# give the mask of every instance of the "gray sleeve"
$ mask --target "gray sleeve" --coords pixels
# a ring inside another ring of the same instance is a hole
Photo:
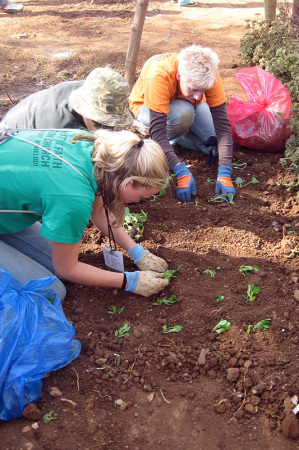
[[[216,133],[218,149],[219,159],[219,166],[230,166],[230,168],[232,164],[233,150],[233,141],[231,133],[231,130],[227,114],[226,109],[225,103],[215,107],[210,107],[211,112]]]
[[[25,98],[8,111],[2,120],[7,126],[16,129],[44,129],[79,128],[84,126],[84,121],[80,122],[80,117],[76,114],[69,104],[69,97],[72,91],[79,88],[83,83],[83,81],[67,81],[37,92]]]

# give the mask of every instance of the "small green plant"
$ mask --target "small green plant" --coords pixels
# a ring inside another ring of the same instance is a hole
[[[144,223],[146,222],[147,218],[147,213],[146,213],[142,210],[141,209],[141,213],[132,213],[130,212],[128,207],[126,207],[125,210],[125,216],[123,226],[126,231],[130,236],[136,240],[138,240],[143,236],[144,228]]]
[[[256,299],[256,295],[260,292],[261,288],[257,286],[256,286],[252,283],[253,284],[249,284],[247,290],[247,295],[243,295],[247,302],[252,302]]]
[[[166,194],[166,191],[175,176],[175,174],[171,174],[169,177],[167,182],[164,188],[160,190],[159,194],[155,195],[152,196],[150,200],[151,201],[153,201],[162,196]]]
[[[212,179],[209,177],[208,176],[207,183],[212,185],[216,184],[216,180],[214,179]]]
[[[241,160],[238,160],[238,161],[234,163],[233,161],[232,166],[232,168],[235,169],[241,170],[246,168],[247,167],[247,163],[246,162],[242,163]]]
[[[129,323],[127,321],[122,327],[118,328],[115,332],[115,336],[116,340],[117,340],[124,337],[125,335],[129,335],[130,334],[129,332],[130,328],[131,328]]]
[[[195,206],[197,207],[199,202],[197,196],[195,199]]]
[[[121,359],[119,355],[115,354],[116,358],[115,356],[115,361],[114,362],[116,366],[119,366],[120,364]]]
[[[240,272],[245,276],[249,276],[251,271],[257,272],[259,269],[260,268],[256,265],[252,266],[248,265],[241,265],[239,269]]]
[[[180,265],[175,269],[171,269],[166,271],[164,275],[163,279],[178,278],[178,275],[175,275],[177,271],[181,268],[181,265]]]
[[[162,329],[162,333],[166,333],[179,332],[181,331],[183,327],[180,325],[176,325],[172,327],[168,328],[169,327],[165,324]]]
[[[231,323],[228,321],[224,319],[221,319],[218,323],[212,330],[212,332],[216,332],[216,333],[220,334],[224,332],[229,330],[231,326]]]
[[[235,204],[234,203],[233,198],[233,194],[231,193],[224,195],[218,195],[213,197],[208,200],[208,202],[221,203],[226,202],[231,205]]]
[[[248,325],[247,329],[246,330],[247,333],[250,333],[252,326],[253,325]]]
[[[44,423],[48,423],[52,420],[56,420],[58,418],[58,414],[56,413],[52,410],[53,411],[51,411],[43,416],[43,419]]]
[[[293,258],[299,255],[299,249],[297,244],[291,251],[289,255],[289,258]]]
[[[220,268],[221,267],[217,267],[213,270],[212,268],[211,270],[209,266],[205,271],[204,269],[204,274],[206,274],[210,276],[211,278],[215,277],[216,273]]]
[[[170,298],[163,297],[162,299],[156,299],[158,300],[154,303],[151,304],[154,305],[158,305],[156,306],[164,305],[168,305],[168,306],[176,303],[178,300],[176,296],[176,295],[172,294]]]
[[[268,329],[269,329],[269,327],[271,319],[265,319],[260,321],[254,325],[254,328],[258,328],[258,327],[262,328],[262,331],[264,331]]]
[[[243,188],[248,185],[251,184],[257,184],[260,182],[254,177],[252,177],[251,181],[245,184],[243,184],[244,182],[242,178],[241,177],[237,177],[234,182],[236,187],[239,188]]]
[[[108,312],[110,314],[121,314],[123,312],[124,308],[124,306],[120,308],[118,308],[115,306],[111,305],[110,307],[109,305]]]
[[[216,303],[220,303],[224,300],[224,296],[222,295],[220,295],[216,297]]]

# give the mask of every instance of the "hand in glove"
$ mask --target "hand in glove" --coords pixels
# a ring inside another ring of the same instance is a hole
[[[133,258],[134,262],[141,271],[147,271],[149,270],[161,273],[163,273],[167,270],[168,266],[165,260],[157,256],[146,250],[140,245],[136,243],[127,253]]]
[[[190,171],[186,167],[185,163],[180,163],[173,168],[173,171],[177,178],[177,195],[178,199],[182,202],[191,202],[191,195],[196,195],[197,191],[195,181]]]
[[[169,279],[163,279],[164,273],[159,273],[151,271],[137,271],[133,272],[125,272],[126,279],[129,286],[124,290],[147,297],[157,293],[161,290],[165,288],[169,283]]]
[[[220,166],[218,172],[218,173],[215,192],[215,196],[219,195],[228,196],[226,195],[232,193],[234,198],[236,191],[231,179],[232,169],[233,168],[226,166]]]

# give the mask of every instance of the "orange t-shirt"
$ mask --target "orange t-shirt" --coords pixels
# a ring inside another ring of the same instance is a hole
[[[167,114],[169,113],[169,102],[177,98],[191,102],[181,93],[180,86],[176,76],[178,68],[178,53],[167,53],[154,56],[147,60],[143,67],[140,75],[133,88],[129,98],[129,107],[136,118],[140,107],[143,103],[148,108],[156,112]],[[212,88],[205,92],[205,99],[196,100],[196,104],[205,101],[211,107],[218,106],[226,102],[226,98],[221,78],[219,72],[217,72],[217,78]]]

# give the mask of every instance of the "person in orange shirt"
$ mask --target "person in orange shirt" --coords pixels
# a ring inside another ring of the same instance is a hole
[[[149,127],[151,138],[160,144],[166,155],[170,170],[177,176],[177,197],[182,202],[190,202],[192,195],[196,195],[197,191],[195,181],[191,173],[175,153],[173,144],[177,143],[184,148],[205,152],[208,156],[208,166],[212,164],[218,149],[219,161],[219,169],[217,178],[215,195],[227,196],[230,192],[234,196],[236,192],[231,179],[232,167],[233,142],[228,118],[225,105],[226,99],[222,82],[218,69],[219,61],[218,55],[209,48],[194,44],[176,53],[169,53],[152,56],[144,65],[140,75],[133,88],[128,101],[132,113],[140,122]]]

